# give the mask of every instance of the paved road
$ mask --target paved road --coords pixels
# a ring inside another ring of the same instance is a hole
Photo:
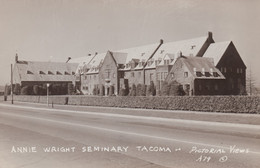
[[[0,168],[26,167],[27,168],[59,167],[68,168],[72,167],[79,168],[109,167],[113,168],[138,167],[156,168],[163,167],[185,168],[194,167],[208,167],[213,168],[217,167],[252,168],[259,167],[260,163],[260,126],[256,125],[212,122],[167,118],[141,116],[110,113],[106,113],[106,108],[95,108],[95,110],[82,111],[44,108],[35,106],[29,107],[16,105],[0,104]]]

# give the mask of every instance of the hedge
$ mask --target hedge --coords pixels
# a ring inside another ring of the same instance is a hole
[[[260,113],[260,97],[254,96],[171,96],[148,96],[150,97],[140,96],[136,97],[132,96],[80,96],[67,95],[63,96],[49,96],[49,103],[60,104],[64,104],[75,105],[96,106],[119,107],[138,108],[157,109],[178,110],[197,111],[220,112],[245,113]],[[14,96],[14,101],[19,101],[39,103],[46,103],[47,101],[46,96]],[[10,97],[7,98],[10,100]]]

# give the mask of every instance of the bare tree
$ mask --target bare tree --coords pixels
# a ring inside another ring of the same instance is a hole
[[[260,94],[259,93],[259,91],[256,85],[257,85],[256,82],[254,75],[251,70],[251,66],[250,65],[249,70],[247,73],[246,80],[246,88],[247,94],[251,96],[256,95]]]

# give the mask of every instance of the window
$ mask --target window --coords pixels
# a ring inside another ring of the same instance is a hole
[[[134,72],[131,72],[131,77],[134,77]]]
[[[215,91],[219,90],[218,89],[218,84],[215,84],[214,87]]]
[[[39,74],[46,74],[42,71],[39,71]]]
[[[141,77],[141,72],[139,72],[139,77]]]
[[[56,75],[62,75],[62,73],[58,71],[56,71]]]
[[[27,74],[34,74],[30,71],[27,71]]]
[[[223,72],[226,73],[227,71],[226,67],[223,67]]]
[[[237,74],[241,73],[240,72],[240,69],[238,67],[237,69]]]
[[[164,72],[164,80],[165,80],[168,74],[167,72]]]
[[[153,73],[151,73],[150,76],[150,81],[154,80],[153,79]]]
[[[203,90],[202,89],[202,85],[201,84],[197,85],[199,86],[199,91]]]
[[[66,75],[70,75],[70,72],[69,74],[66,70],[64,74]]]
[[[160,80],[160,73],[157,73],[157,80]]]
[[[163,72],[161,72],[161,77],[160,75],[162,81],[163,79]]]
[[[113,78],[117,77],[116,76],[115,72],[114,74],[113,72]]]
[[[240,68],[240,72],[242,75],[243,71],[243,70],[244,69]]]
[[[50,71],[48,71],[48,75],[52,75],[54,74]]]
[[[188,72],[184,72],[184,77],[188,77]]]
[[[105,76],[106,78],[110,78],[110,72],[111,74],[110,69],[106,69],[105,72]]]
[[[72,75],[75,75],[75,72],[72,72]]]
[[[206,86],[207,91],[208,90],[210,90],[210,85],[208,83]]]

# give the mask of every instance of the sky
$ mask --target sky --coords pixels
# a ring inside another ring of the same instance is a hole
[[[15,55],[18,52],[19,60],[38,61],[66,62],[68,57],[76,58],[86,56],[90,53],[101,53],[110,50],[116,50],[150,44],[157,43],[162,39],[167,42],[189,39],[203,36],[207,36],[208,31],[212,31],[215,42],[228,41],[233,41],[236,47],[247,67],[247,71],[251,70],[253,77],[257,84],[260,84],[260,65],[260,0],[0,0],[0,81],[0,86],[10,82],[10,66],[14,63]]]

